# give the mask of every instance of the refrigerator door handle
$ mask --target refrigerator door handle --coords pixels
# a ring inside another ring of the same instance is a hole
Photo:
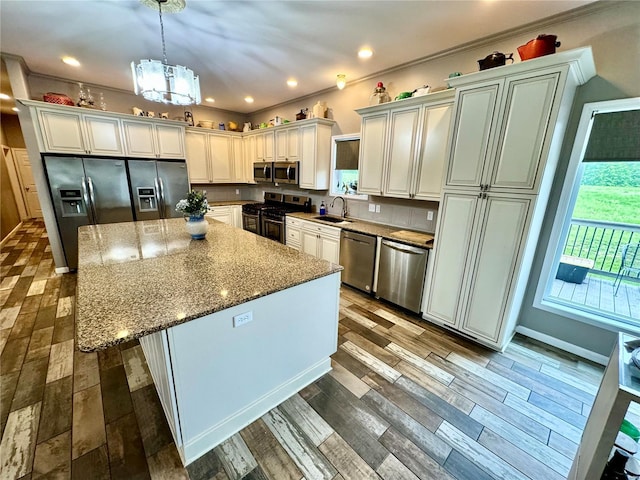
[[[159,190],[161,206],[161,218],[166,218],[166,209],[164,193],[164,187],[163,182],[161,177],[157,177],[159,184]]]
[[[93,184],[91,177],[87,176],[88,191],[93,219],[94,223],[98,223],[97,214],[96,215],[95,204],[95,194]]]
[[[85,208],[88,217],[91,224],[95,223],[93,217],[92,207],[90,202],[86,184],[86,177],[83,176],[81,180],[82,195],[85,206]]]
[[[160,192],[159,177],[155,177],[154,180],[155,190],[155,194],[158,207],[159,217],[160,218],[164,218],[164,207],[162,203],[162,200]]]

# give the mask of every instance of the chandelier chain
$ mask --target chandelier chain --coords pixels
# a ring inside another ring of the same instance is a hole
[[[164,32],[164,28],[162,16],[162,1],[158,0],[159,13],[159,17],[161,30],[162,47],[163,53],[163,61],[165,65],[168,65],[168,62],[166,52],[166,48]]]

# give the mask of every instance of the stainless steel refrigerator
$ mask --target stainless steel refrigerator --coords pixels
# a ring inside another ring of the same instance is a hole
[[[180,198],[184,198],[189,189],[188,177],[185,162],[146,160],[129,160],[113,158],[91,158],[52,156],[46,155],[44,159],[52,201],[68,267],[77,270],[78,262],[77,228],[84,225],[112,223],[182,216],[175,209],[175,205]]]
[[[185,161],[155,160],[139,160],[127,159],[129,171],[130,183],[136,220],[150,220],[162,218],[183,217],[182,213],[176,211],[175,207],[179,200],[185,197],[190,189]]]

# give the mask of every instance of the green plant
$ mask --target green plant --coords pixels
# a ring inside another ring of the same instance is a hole
[[[183,213],[191,216],[196,215],[204,215],[208,209],[208,203],[204,193],[193,190],[191,190],[188,194],[186,199],[181,199],[176,205],[176,210]]]

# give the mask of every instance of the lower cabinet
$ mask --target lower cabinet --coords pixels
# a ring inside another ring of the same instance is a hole
[[[517,319],[518,309],[513,306],[514,298],[522,292],[516,292],[521,268],[524,245],[528,230],[534,196],[463,192],[445,192],[441,206],[436,246],[426,303],[425,318],[458,330],[493,348],[502,349],[510,339]]]
[[[212,206],[206,215],[218,221],[237,227],[242,227],[241,216],[241,205],[227,205],[223,206]]]
[[[324,260],[337,264],[339,263],[340,236],[340,228],[322,225],[317,223],[288,217],[286,227],[286,244],[303,252]]]

